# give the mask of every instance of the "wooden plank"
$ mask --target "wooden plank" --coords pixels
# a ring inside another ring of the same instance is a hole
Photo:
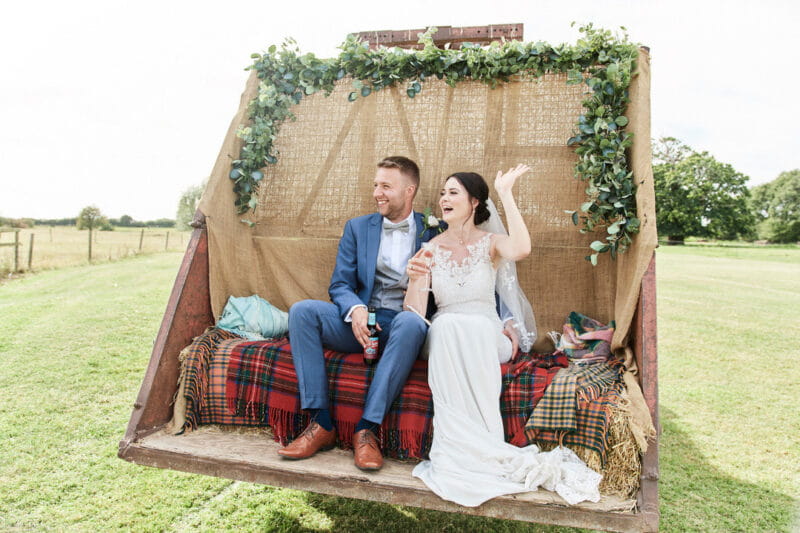
[[[302,461],[286,461],[276,454],[279,445],[264,430],[222,430],[214,428],[203,428],[187,435],[174,436],[159,432],[128,444],[120,453],[121,458],[141,464],[339,496],[446,511],[508,519],[619,531],[642,531],[642,515],[633,511],[635,500],[624,500],[607,495],[597,503],[586,502],[570,507],[555,493],[543,490],[493,499],[476,508],[468,508],[439,499],[419,480],[410,475],[416,462],[387,460],[383,469],[374,473],[362,472],[353,465],[352,452],[336,449]]]

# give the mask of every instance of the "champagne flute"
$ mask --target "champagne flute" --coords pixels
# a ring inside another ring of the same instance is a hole
[[[432,282],[431,277],[431,273],[430,269],[432,265],[433,261],[433,253],[436,245],[430,242],[424,242],[421,246],[424,252],[421,256],[426,265],[428,269],[426,276],[426,285],[418,290],[423,291],[432,291],[431,284]],[[426,255],[429,251],[430,256]]]

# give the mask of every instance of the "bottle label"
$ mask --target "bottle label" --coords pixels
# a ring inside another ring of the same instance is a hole
[[[365,359],[373,360],[378,357],[378,351],[379,337],[370,337],[364,347],[364,355]]]

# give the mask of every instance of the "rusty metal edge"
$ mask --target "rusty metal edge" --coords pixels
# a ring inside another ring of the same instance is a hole
[[[649,446],[642,459],[642,469],[640,489],[638,496],[638,507],[643,519],[644,531],[658,531],[660,518],[658,489],[659,471],[659,444],[661,431],[659,418],[658,401],[657,329],[656,300],[656,260],[654,254],[642,279],[640,295],[635,318],[634,350],[636,354],[640,372],[640,382],[645,400],[649,408],[654,425],[657,431],[656,438]]]
[[[141,465],[175,470],[293,489],[399,505],[404,505],[441,511],[505,519],[625,532],[643,530],[644,522],[640,513],[616,513],[604,511],[594,511],[550,504],[537,504],[505,498],[490,501],[477,508],[462,507],[434,496],[426,489],[399,488],[385,483],[366,482],[357,478],[334,477],[323,474],[298,476],[279,469],[250,465],[242,462],[203,458],[184,453],[146,448],[132,443],[119,454],[123,459]]]
[[[205,277],[205,300],[208,300],[208,274],[207,230],[198,228],[193,230],[186,251],[175,280],[153,348],[143,381],[136,399],[125,435],[119,444],[119,456],[136,439],[152,432],[169,419],[162,414],[158,423],[144,424],[143,416],[153,402],[153,392],[164,381],[164,377],[157,374],[164,369],[166,356],[174,356],[173,364],[177,364],[177,355],[183,346],[181,337],[199,335],[203,330],[176,335],[177,330],[182,332],[186,326],[176,327],[176,319],[181,315],[191,314],[194,316],[207,314],[209,319],[203,329],[213,322],[209,302],[206,309],[187,309],[185,288],[189,293],[204,289],[186,281]],[[171,396],[177,390],[176,379],[172,380],[173,386],[168,389]]]
[[[438,46],[442,46],[447,43],[459,44],[464,42],[487,43],[504,39],[523,39],[524,29],[524,23],[510,23],[481,26],[453,27],[449,26],[437,26],[437,32],[432,36],[434,43]],[[412,48],[422,48],[418,43],[418,34],[426,32],[428,28],[399,30],[381,30],[357,32],[356,37],[369,43],[370,49],[378,46]]]

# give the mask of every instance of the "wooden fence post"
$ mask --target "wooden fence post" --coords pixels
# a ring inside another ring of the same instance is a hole
[[[88,260],[91,264],[92,256],[92,229],[90,226],[88,229]]]
[[[13,272],[18,272],[19,270],[18,265],[19,267],[19,230],[14,232],[15,237],[14,242],[14,267]]]
[[[166,232],[165,245],[165,251],[169,250],[168,249],[169,239],[169,231]]]
[[[27,270],[30,271],[32,270],[32,262],[34,243],[34,238],[35,234],[31,232],[30,237],[28,256],[28,263]]]
[[[144,236],[145,228],[142,228],[141,230],[139,242],[139,247],[138,249],[140,253],[142,251],[143,241]]]

